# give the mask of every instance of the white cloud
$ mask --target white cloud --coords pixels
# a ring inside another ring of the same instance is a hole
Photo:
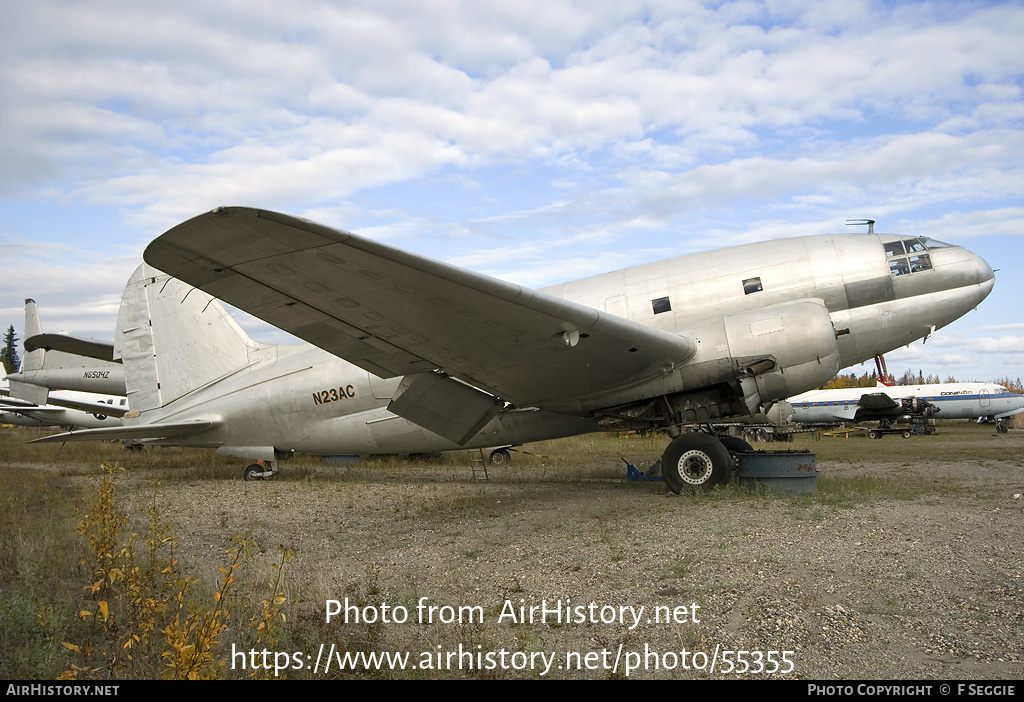
[[[551,282],[676,253],[770,237],[834,230],[848,216],[870,216],[953,241],[1024,234],[1022,98],[1024,8],[1017,4],[874,3],[858,0],[706,3],[659,0],[637,3],[554,0],[491,4],[463,0],[346,2],[234,0],[213,4],[190,0],[160,7],[104,1],[71,5],[43,0],[6,7],[0,34],[0,160],[0,198],[117,209],[124,223],[124,245],[135,247],[180,220],[224,203],[258,205],[314,217],[522,282]],[[74,265],[25,262],[24,251],[0,248],[5,266],[33,274],[7,280],[0,291],[21,298],[15,287],[60,278],[79,284]],[[119,295],[121,282],[104,272],[96,276],[106,297]],[[12,241],[32,240],[33,230],[0,221]],[[121,251],[83,262],[113,272]]]

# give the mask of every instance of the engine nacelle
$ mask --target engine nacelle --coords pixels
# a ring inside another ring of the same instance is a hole
[[[840,369],[840,357],[836,332],[827,308],[818,301],[809,300],[778,305],[725,317],[724,326],[730,354],[740,365],[740,384],[748,410],[753,414],[763,405],[818,387],[833,378]]]

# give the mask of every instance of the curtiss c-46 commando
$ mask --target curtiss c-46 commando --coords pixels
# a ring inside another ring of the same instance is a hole
[[[993,288],[991,266],[968,250],[923,237],[876,234],[834,234],[767,241],[688,255],[535,290],[450,265],[303,219],[254,208],[228,207],[185,221],[152,242],[125,290],[116,329],[115,354],[125,366],[129,411],[124,428],[57,435],[48,441],[128,437],[153,443],[215,447],[220,453],[265,461],[268,474],[293,451],[327,454],[427,452],[461,448],[503,446],[600,430],[661,429],[673,437],[662,457],[662,474],[670,490],[709,486],[729,480],[734,461],[721,441],[708,434],[686,431],[686,426],[759,413],[775,402],[822,385],[842,369],[927,336],[977,306]],[[219,298],[308,342],[309,346],[270,346],[251,341],[213,298]]]

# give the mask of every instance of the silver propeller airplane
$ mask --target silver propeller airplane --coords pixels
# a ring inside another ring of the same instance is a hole
[[[421,452],[509,445],[606,429],[658,429],[674,437],[661,458],[663,479],[673,491],[728,481],[734,464],[725,444],[711,435],[685,432],[688,425],[759,412],[774,402],[823,385],[840,370],[931,334],[977,306],[991,291],[995,277],[988,263],[965,249],[925,238],[871,233],[801,237],[743,245],[652,263],[539,290],[525,288],[303,219],[250,207],[216,209],[176,226],[152,242],[126,287],[116,329],[115,352],[125,366],[129,408],[123,429],[89,430],[50,437],[50,441],[128,437],[153,443],[215,447],[220,453],[269,462],[267,471],[247,467],[248,478],[270,473],[293,451],[327,454]],[[268,346],[251,341],[213,298],[219,298],[308,342],[310,346]]]
[[[121,426],[120,418],[127,410],[122,366],[111,361],[112,346],[104,359],[98,360],[83,357],[82,350],[105,346],[101,343],[77,339],[60,334],[42,334],[37,305],[33,299],[25,299],[26,353],[17,372],[4,377],[0,386],[0,418],[6,423],[34,426],[54,426],[88,428]],[[68,351],[50,350],[55,343]]]
[[[125,394],[124,368],[110,357],[112,350],[109,344],[57,334],[43,334],[37,304],[33,299],[25,299],[25,354],[18,372],[8,375],[11,394],[15,397],[41,405],[47,403],[49,390],[64,390],[123,398]]]
[[[68,391],[51,392],[45,405],[10,396],[7,377],[0,368],[0,424],[8,424],[26,426],[56,426],[70,428],[93,428],[121,426],[120,417],[128,408],[124,404],[126,398],[107,397],[91,393]]]

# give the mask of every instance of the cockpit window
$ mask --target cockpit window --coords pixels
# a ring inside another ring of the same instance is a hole
[[[927,249],[931,249],[944,248],[954,247],[954,245],[935,240],[927,237],[923,237],[918,239],[925,245]]]
[[[910,268],[910,272],[916,272],[931,269],[930,257],[926,254],[920,254],[918,255],[912,255],[908,257]]]
[[[909,265],[906,258],[897,258],[889,261],[890,273],[894,275],[904,275],[910,273]]]
[[[893,241],[885,244],[886,257],[890,257],[904,254],[905,252],[902,241]]]
[[[883,244],[884,245],[891,275],[898,276],[932,269],[930,257],[926,252],[931,249],[952,246],[929,238],[915,238],[913,239],[899,240]]]

